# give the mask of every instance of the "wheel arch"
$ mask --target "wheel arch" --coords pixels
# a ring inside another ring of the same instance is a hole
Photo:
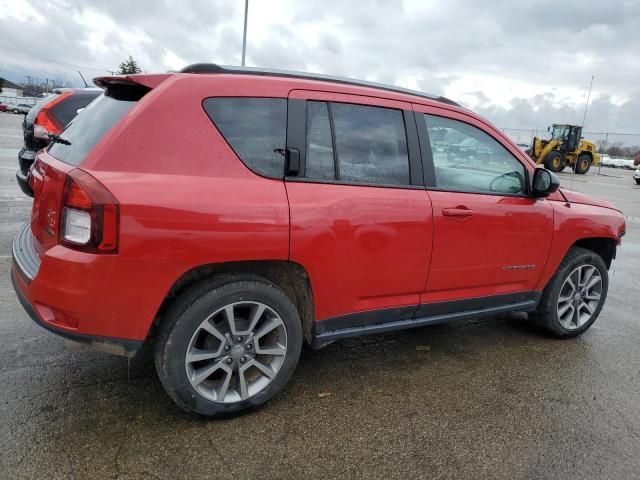
[[[156,315],[147,337],[153,337],[157,329],[162,322],[165,313],[176,297],[186,290],[204,279],[229,275],[248,275],[261,277],[275,284],[290,298],[298,311],[302,324],[305,340],[310,344],[313,330],[314,314],[312,289],[309,276],[304,268],[298,263],[286,260],[255,260],[217,263],[200,265],[185,272],[174,282],[164,299]]]
[[[600,256],[609,270],[612,262],[616,255],[617,242],[615,239],[608,237],[589,237],[587,238],[583,238],[576,241],[572,244],[570,248],[579,247],[592,251]]]

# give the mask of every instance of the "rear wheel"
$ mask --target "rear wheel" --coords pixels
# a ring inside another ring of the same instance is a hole
[[[17,114],[21,112],[17,109],[13,109],[12,112],[12,113]]]
[[[636,184],[640,185],[640,178],[636,178],[635,180]]]
[[[590,168],[591,164],[591,157],[587,154],[582,154],[578,156],[575,167],[575,172],[579,174],[583,174],[587,173]]]
[[[181,408],[190,413],[213,417],[233,416],[265,403],[285,386],[297,364],[302,344],[302,327],[296,308],[285,294],[273,284],[263,279],[236,279],[221,282],[207,281],[181,296],[169,310],[157,340],[155,355],[156,370],[167,393]]]
[[[608,274],[606,266],[601,257],[592,251],[581,248],[575,247],[569,251],[544,291],[537,311],[531,316],[538,324],[554,335],[560,337],[572,337],[581,334],[591,326],[598,316],[604,304],[608,289]]]
[[[555,172],[559,172],[563,170],[566,166],[564,158],[561,152],[555,150],[548,153],[544,161],[544,165],[546,169]]]

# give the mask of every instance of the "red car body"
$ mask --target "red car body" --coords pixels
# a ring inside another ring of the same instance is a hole
[[[25,307],[40,324],[55,332],[123,354],[134,354],[161,317],[163,306],[174,290],[205,270],[267,270],[281,264],[307,282],[311,296],[304,316],[306,339],[318,347],[336,338],[357,334],[358,321],[367,316],[379,317],[373,332],[392,328],[395,320],[418,318],[431,311],[443,318],[480,309],[530,309],[570,248],[576,244],[600,252],[610,264],[625,227],[623,216],[612,204],[573,192],[570,204],[561,190],[545,198],[450,192],[419,185],[403,188],[265,178],[246,168],[204,111],[203,100],[212,97],[264,97],[306,101],[317,100],[383,107],[456,119],[479,129],[497,141],[533,175],[536,166],[511,140],[485,120],[460,106],[405,93],[311,79],[249,75],[181,73],[104,78],[96,82],[103,87],[142,85],[150,90],[93,147],[79,166],[68,165],[43,150],[38,155],[29,180],[35,194],[31,223],[16,236],[12,274],[15,288]],[[117,248],[107,253],[77,250],[60,240],[61,212],[66,183],[73,170],[88,174],[113,196],[117,215]],[[31,260],[40,265],[29,274]],[[447,306],[460,301],[456,311]]]
[[[6,104],[2,103],[0,103],[0,111],[5,112],[7,111],[8,107]]]

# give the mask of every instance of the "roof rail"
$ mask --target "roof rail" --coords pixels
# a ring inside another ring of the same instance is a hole
[[[396,86],[360,80],[344,77],[333,76],[321,74],[273,69],[266,69],[251,67],[244,67],[220,65],[212,63],[197,63],[185,67],[178,72],[199,74],[203,73],[212,74],[238,74],[268,76],[286,77],[330,82],[342,84],[369,87],[399,93],[408,94],[451,105],[460,107],[462,106],[452,100],[442,96],[432,95],[417,91]]]

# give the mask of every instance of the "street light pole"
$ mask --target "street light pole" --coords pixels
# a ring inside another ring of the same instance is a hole
[[[245,66],[246,44],[247,30],[248,10],[248,6],[249,0],[245,0],[244,24],[243,37],[242,51],[242,55],[241,66]]]

